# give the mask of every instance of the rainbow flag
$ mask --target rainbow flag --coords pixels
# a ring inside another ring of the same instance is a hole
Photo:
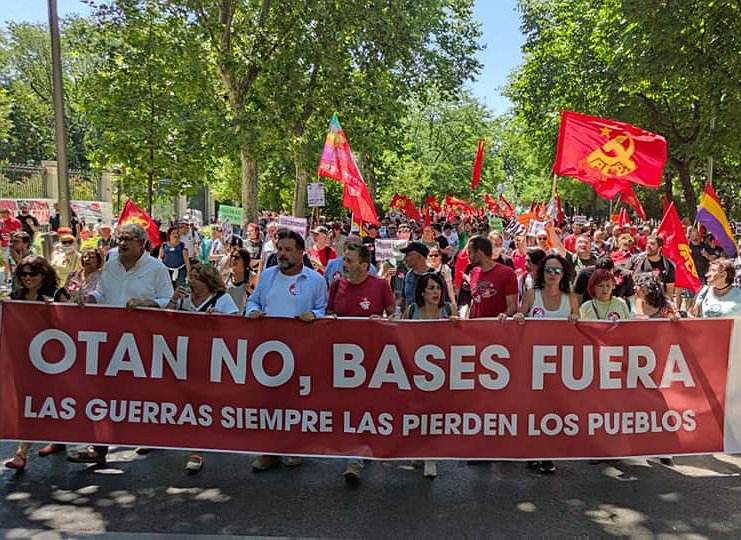
[[[735,257],[737,252],[734,235],[717,195],[710,183],[706,183],[703,194],[698,208],[697,217],[697,221],[707,228],[723,249],[728,257]]]

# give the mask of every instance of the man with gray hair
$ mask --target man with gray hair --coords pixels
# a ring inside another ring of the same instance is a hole
[[[146,231],[139,224],[126,224],[120,228],[117,239],[118,245],[118,256],[108,261],[104,267],[98,287],[87,296],[79,299],[80,304],[92,303],[133,309],[139,307],[165,307],[173,295],[173,290],[170,274],[162,261],[150,255],[146,250],[148,238]],[[68,456],[69,461],[81,463],[105,464],[108,446],[95,446]]]

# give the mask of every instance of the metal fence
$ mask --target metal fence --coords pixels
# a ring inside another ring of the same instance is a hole
[[[0,167],[0,198],[18,199],[51,198],[53,194],[47,189],[48,185],[45,167],[11,164]],[[68,174],[70,189],[70,199],[75,200],[101,200],[101,173],[97,171],[88,171],[70,170]]]
[[[70,170],[68,174],[70,189],[70,198],[73,200],[101,200],[101,190],[100,173],[96,171],[84,171]]]
[[[0,168],[0,198],[22,199],[43,198],[47,198],[48,194],[46,189],[45,170],[43,167],[35,166],[13,165],[6,165]]]

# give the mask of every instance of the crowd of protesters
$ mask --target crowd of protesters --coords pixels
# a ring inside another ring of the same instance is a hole
[[[487,218],[436,215],[420,224],[393,212],[362,231],[353,228],[348,218],[334,221],[320,218],[305,236],[278,226],[275,213],[263,212],[259,221],[228,228],[216,223],[201,228],[186,219],[173,218],[161,227],[162,244],[153,249],[143,227],[133,224],[113,227],[103,222],[91,227],[75,220],[70,228],[60,228],[49,261],[34,251],[34,236],[39,230],[39,222],[23,206],[17,218],[0,209],[0,233],[6,293],[12,300],[103,304],[134,309],[141,307],[259,318],[264,316],[297,318],[308,323],[321,317],[356,317],[410,319],[513,319],[522,324],[533,324],[532,319],[595,320],[619,321],[634,318],[726,317],[741,314],[741,256],[729,260],[707,232],[688,223],[686,231],[693,260],[703,285],[699,293],[675,287],[675,266],[662,252],[663,240],[650,225],[635,227],[609,222],[569,220],[530,232],[519,225],[491,231]],[[108,447],[100,445],[67,454],[71,462],[105,464]],[[256,473],[279,465],[300,466],[300,456],[259,456],[251,465]],[[30,443],[21,442],[6,467],[23,470],[29,458]],[[350,484],[359,482],[363,465],[361,459],[347,462],[343,475]],[[204,457],[194,450],[184,466],[191,474],[203,468]],[[391,256],[377,256],[376,242],[391,239],[393,248]],[[527,463],[544,475],[556,471],[553,461]],[[43,457],[66,449],[52,442],[37,451]],[[418,462],[427,478],[437,475],[434,461]]]

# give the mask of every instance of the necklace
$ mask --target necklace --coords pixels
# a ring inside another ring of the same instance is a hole
[[[723,294],[718,294],[724,291],[726,291],[731,288],[732,284],[730,284],[722,288],[714,287],[713,286],[713,291],[716,296],[724,296],[725,292],[721,293]]]
[[[608,301],[607,306],[605,310],[605,316],[601,316],[598,309],[597,308],[597,304],[598,300],[594,299],[593,298],[592,303],[593,310],[598,320],[604,320],[605,317],[609,311],[612,300]]]

